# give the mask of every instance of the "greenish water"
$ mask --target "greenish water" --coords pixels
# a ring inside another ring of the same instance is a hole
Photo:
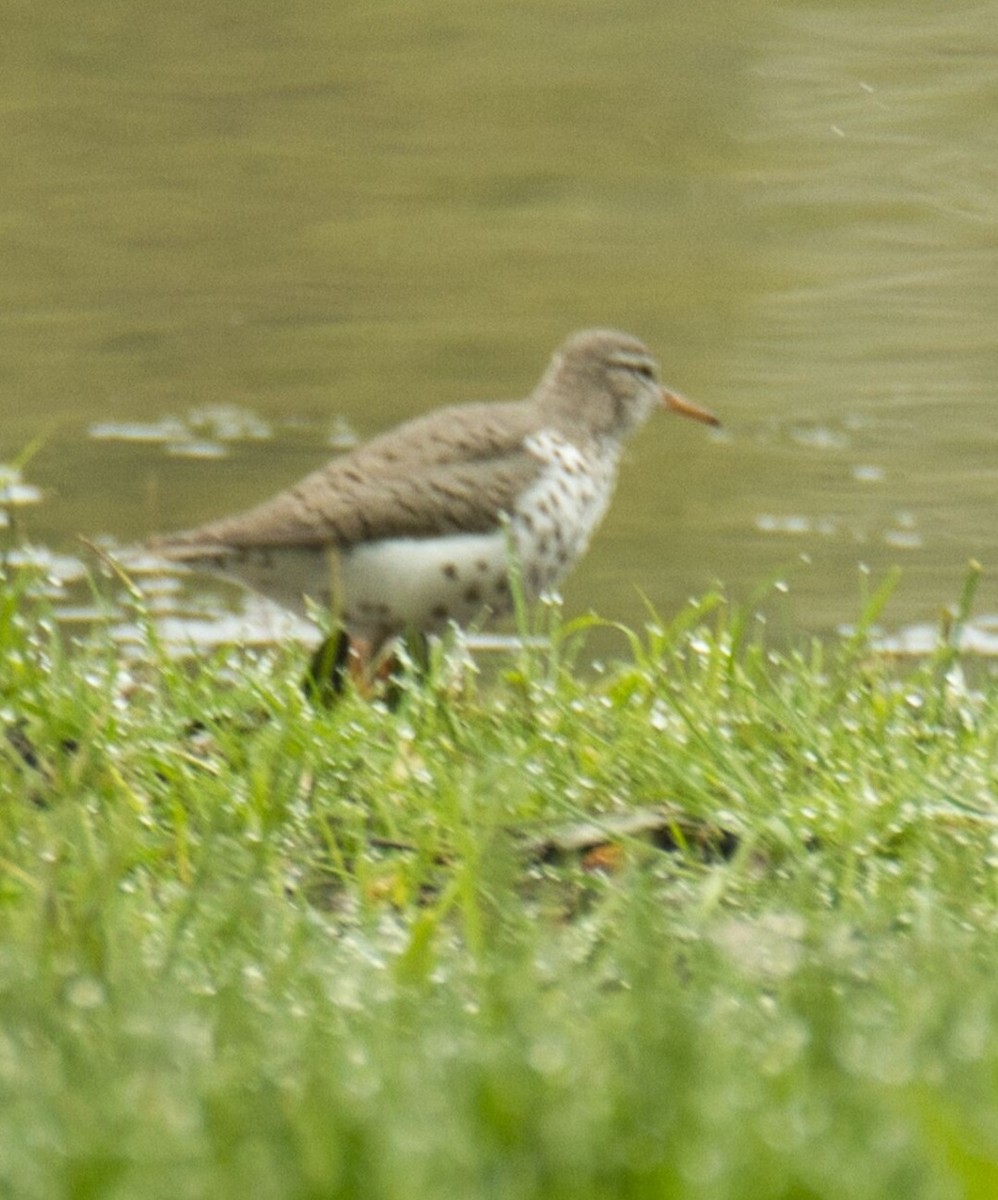
[[[998,359],[997,27],[989,4],[643,2],[426,0],[410,3],[137,3],[7,3],[0,83],[0,153],[6,179],[0,214],[0,464],[44,437],[23,476],[45,494],[16,513],[19,537],[72,553],[77,532],[129,541],[239,507],[285,485],[330,454],[328,436],[344,421],[362,437],[442,402],[523,394],[566,332],[603,323],[637,332],[660,354],[665,380],[723,416],[724,436],[663,417],[631,449],[615,504],[591,553],[565,589],[569,609],[640,621],[643,593],[666,614],[719,579],[740,599],[773,577],[790,582],[782,622],[823,631],[855,616],[862,563],[876,579],[896,564],[905,572],[888,615],[894,626],[932,617],[956,595],[969,556],[985,564],[980,610],[998,612],[994,410]],[[209,406],[230,405],[268,424],[269,437],[222,440],[223,458],[164,453],[164,444],[92,436],[103,422],[161,422]]]

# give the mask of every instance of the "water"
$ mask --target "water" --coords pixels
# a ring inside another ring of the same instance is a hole
[[[206,0],[157,8],[116,0],[83,6],[60,1],[7,7],[0,89],[0,154],[4,163],[0,464],[23,465],[0,476],[10,493],[0,536],[60,557],[78,554],[77,533],[125,543],[249,504],[297,478],[341,445],[441,403],[523,394],[568,331],[598,323],[638,333],[661,355],[665,380],[723,417],[723,434],[662,416],[633,444],[607,525],[565,589],[567,608],[640,623],[648,599],[665,616],[718,581],[739,601],[778,579],[787,585],[771,613],[780,630],[828,631],[856,617],[860,594],[898,564],[903,576],[886,615],[893,632],[920,628],[958,595],[968,558],[982,561],[981,618],[998,611],[994,406],[998,368],[998,139],[993,6],[968,3],[752,3],[571,0],[483,5],[474,0],[270,4]]]

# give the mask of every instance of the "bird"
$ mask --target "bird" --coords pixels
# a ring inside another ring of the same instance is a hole
[[[659,407],[713,426],[720,423],[712,413],[660,384],[657,359],[640,339],[614,329],[589,329],[573,333],[553,355],[535,388],[525,399],[461,404],[430,411],[358,445],[254,508],[150,540],[148,548],[170,563],[236,580],[292,611],[305,612],[308,602],[333,609],[342,636],[332,654],[340,670],[350,655],[362,674],[398,639],[411,631],[423,637],[511,612],[517,587],[528,602],[557,587],[586,549],[612,498],[624,443]]]

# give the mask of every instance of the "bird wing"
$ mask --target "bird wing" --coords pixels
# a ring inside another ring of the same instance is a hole
[[[501,514],[511,512],[518,494],[536,478],[542,463],[523,446],[536,421],[531,405],[516,403],[459,406],[416,419],[345,454],[304,478],[300,483],[246,512],[152,541],[151,547],[172,560],[193,562],[214,557],[225,550],[280,546],[349,548],[363,541],[386,538],[423,538],[454,532],[484,532],[495,528]]]

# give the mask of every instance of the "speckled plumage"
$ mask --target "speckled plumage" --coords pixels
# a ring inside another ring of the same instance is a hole
[[[638,339],[615,331],[592,330],[573,335],[558,351],[533,393],[523,401],[464,405],[438,410],[400,425],[320,468],[292,487],[249,511],[151,542],[162,557],[237,578],[288,607],[300,607],[303,594],[319,602],[338,600],[347,632],[377,646],[409,627],[430,631],[510,608],[509,553],[516,555],[528,597],[557,584],[584,551],[610,500],[623,439],[661,403],[713,424],[713,417],[660,388],[654,359]]]

